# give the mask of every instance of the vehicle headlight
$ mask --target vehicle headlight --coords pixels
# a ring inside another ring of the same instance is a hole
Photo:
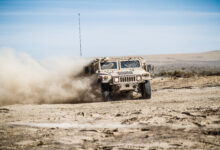
[[[108,76],[103,76],[103,79],[106,80],[108,79]]]
[[[140,75],[139,77],[138,75],[136,78],[137,81],[140,81],[141,79]]]
[[[143,76],[148,77],[151,75],[149,73],[145,73],[144,75],[143,73]]]
[[[114,80],[114,82],[119,82],[119,78],[117,77],[115,77]]]

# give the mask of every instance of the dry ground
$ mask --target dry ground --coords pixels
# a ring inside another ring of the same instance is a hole
[[[176,79],[170,78],[156,78],[152,80],[153,90],[153,97],[149,100],[127,100],[106,102],[75,104],[13,105],[0,107],[0,149],[152,149],[216,149],[220,149],[220,76],[183,78]]]

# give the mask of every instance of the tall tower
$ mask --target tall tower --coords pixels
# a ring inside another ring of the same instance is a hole
[[[82,51],[81,38],[81,32],[80,19],[80,13],[78,13],[78,17],[79,27],[79,40],[80,48],[79,46],[80,50],[80,57],[82,57]]]

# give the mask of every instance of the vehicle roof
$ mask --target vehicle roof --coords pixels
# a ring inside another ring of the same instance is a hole
[[[133,56],[128,56],[130,57],[126,56],[127,57],[124,56],[122,57],[107,57],[97,58],[97,60],[103,61],[114,60],[112,61],[125,60],[131,60],[135,59],[142,60],[143,58],[142,57],[138,57],[137,55],[137,57]]]

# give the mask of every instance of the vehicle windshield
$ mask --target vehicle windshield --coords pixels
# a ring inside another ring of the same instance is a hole
[[[125,61],[120,61],[121,68],[139,68],[140,66],[140,62],[137,60],[127,60]]]
[[[109,69],[117,69],[117,62],[101,62],[100,65],[101,63],[101,68],[102,70]]]

